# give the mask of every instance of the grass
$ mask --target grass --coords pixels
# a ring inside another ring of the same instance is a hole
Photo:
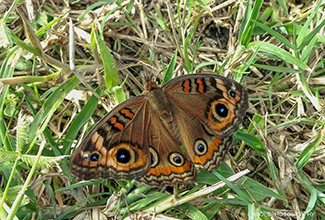
[[[69,219],[90,217],[94,219],[105,216],[109,219],[125,219],[133,217],[160,218],[172,217],[178,219],[272,219],[325,219],[324,178],[324,93],[325,89],[324,46],[324,6],[323,1],[305,1],[300,4],[281,0],[272,2],[256,1],[244,1],[215,3],[211,1],[162,1],[141,3],[134,1],[81,1],[76,2],[58,1],[56,5],[46,1],[33,1],[32,5],[18,1],[0,3],[7,7],[1,11],[0,36],[0,57],[2,64],[0,71],[0,219]],[[234,136],[234,142],[226,159],[217,170],[210,173],[202,170],[194,182],[176,187],[152,188],[133,181],[106,180],[78,181],[69,172],[69,159],[74,149],[93,125],[118,103],[143,91],[142,76],[148,72],[156,76],[162,84],[179,75],[194,73],[216,73],[239,81],[248,89],[250,105],[242,126]],[[74,28],[69,30],[71,17]],[[177,190],[177,200],[172,191]]]

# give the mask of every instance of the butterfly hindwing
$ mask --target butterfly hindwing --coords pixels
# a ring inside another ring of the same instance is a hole
[[[194,168],[187,156],[185,151],[182,151],[180,146],[181,142],[172,135],[163,124],[159,117],[155,112],[151,112],[150,117],[150,126],[149,137],[150,145],[149,149],[151,156],[151,166],[149,172],[139,180],[149,185],[156,185],[160,186],[169,185],[173,185],[177,182],[187,182],[195,179],[196,175]]]

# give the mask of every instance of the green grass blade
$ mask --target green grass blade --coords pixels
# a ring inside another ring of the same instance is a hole
[[[288,9],[287,8],[286,1],[284,0],[277,0],[277,1],[282,8],[285,13],[288,18],[289,16]]]
[[[316,149],[323,140],[323,139],[325,135],[325,126],[323,126],[318,132],[316,138],[315,136],[315,140],[308,145],[302,152],[299,157],[297,163],[296,161],[296,166],[298,170],[301,170],[309,161],[309,160]]]
[[[251,17],[252,5],[252,0],[248,0],[247,3],[246,8],[243,19],[242,20],[239,31],[238,36],[239,40],[241,43],[241,45],[245,45],[245,44],[247,41],[248,38],[249,40],[251,36],[248,36],[248,32],[250,28],[249,26]]]
[[[62,102],[68,93],[78,85],[79,81],[77,77],[73,77],[64,83],[55,90],[51,95],[44,103],[42,107],[35,117],[35,118],[31,125],[28,136],[30,144],[34,138],[35,139],[36,132],[40,129],[40,125],[45,122],[45,119],[49,117],[48,116],[52,115],[57,108]],[[41,132],[43,131],[38,131]]]
[[[229,181],[221,175],[220,175],[216,170],[212,172],[222,181],[225,182],[227,186],[228,186],[237,193],[239,199],[240,199],[248,203],[252,203],[253,202],[251,198],[249,197],[247,193],[246,193],[241,189],[237,186],[231,182]]]
[[[36,158],[37,158],[30,171],[25,181],[23,186],[17,196],[13,204],[12,205],[9,215],[7,219],[10,220],[14,219],[16,214],[20,207],[20,205],[22,201],[28,186],[29,186],[31,180],[34,175],[36,169],[38,165],[38,162],[40,158],[43,151],[44,145],[45,145],[45,141],[43,141],[38,151]]]
[[[70,126],[63,142],[64,155],[65,155],[69,154],[71,147],[72,142],[74,141],[77,136],[78,133],[82,127],[89,119],[93,114],[96,108],[97,108],[98,100],[94,95],[92,95],[83,108],[73,121]],[[100,88],[97,88],[96,91],[98,93],[100,92]]]
[[[208,218],[195,206],[188,203],[185,204],[180,207],[185,209],[183,210],[187,210],[186,215],[190,218],[194,220],[208,220]]]
[[[257,21],[253,20],[251,21],[256,24],[259,27],[273,36],[278,40],[288,47],[294,50],[296,49],[294,45],[291,44],[289,40],[282,35],[276,31],[268,27],[268,26],[261,23]]]
[[[317,5],[316,6],[312,12],[308,17],[307,21],[305,22],[304,23],[304,24],[301,31],[300,30],[300,35],[299,33],[296,43],[297,41],[298,49],[302,44],[302,43],[306,36],[308,32],[307,31],[310,26],[310,25],[316,14],[317,12],[318,14],[318,10],[322,3],[322,1],[318,1]]]
[[[257,20],[258,18],[258,16],[261,10],[262,5],[264,1],[262,0],[259,1],[255,1],[254,4],[253,9],[250,14],[250,10],[251,9],[247,10],[252,5],[252,1],[248,1],[246,10],[244,17],[244,21],[243,21],[245,25],[244,30],[240,29],[240,33],[244,33],[241,36],[240,41],[242,45],[246,47],[250,41],[250,38],[251,40],[255,25],[253,24],[252,20]]]
[[[80,20],[88,13],[99,6],[105,4],[113,3],[116,1],[112,0],[105,0],[103,1],[99,1],[93,4],[86,8],[86,10],[85,10],[78,16],[78,20]]]
[[[177,58],[178,52],[176,49],[175,52],[167,69],[165,73],[164,78],[161,85],[163,85],[171,79],[173,75],[175,69]]]
[[[323,28],[325,24],[325,20],[323,20],[319,25],[310,32],[307,36],[303,38],[301,43],[298,48],[298,50],[302,50],[305,46],[313,46],[314,49],[315,45],[314,44],[310,44],[312,40],[312,39],[316,37],[318,32]]]
[[[105,72],[105,81],[107,89],[108,89],[110,92],[113,87],[118,86],[118,73],[117,66],[116,62],[114,58],[111,54],[109,50],[104,42],[99,36],[100,35],[96,35],[96,38],[98,46],[102,60],[104,66]]]
[[[276,46],[267,42],[256,41],[254,42],[249,43],[247,48],[251,48],[255,50],[258,49],[263,52],[271,54],[276,56],[280,59],[288,63],[295,65],[304,70],[310,70],[310,68],[304,63],[299,59],[293,56],[288,52],[283,49]]]

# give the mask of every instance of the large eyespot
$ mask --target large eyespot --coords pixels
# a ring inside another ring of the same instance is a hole
[[[218,123],[218,124],[227,120],[228,120],[230,115],[231,111],[233,111],[232,107],[233,107],[231,103],[227,103],[227,100],[226,100],[222,98],[221,99],[217,99],[211,102],[207,107],[207,117],[210,121],[211,119],[211,123]],[[211,127],[212,130],[218,130],[226,125],[216,125],[216,129]]]
[[[214,111],[219,117],[226,118],[228,116],[228,112],[229,112],[227,107],[223,104],[221,103],[217,103],[219,104],[215,105],[215,111]]]
[[[207,143],[203,140],[201,139],[197,139],[194,144],[194,151],[198,156],[202,156],[206,154],[208,151],[208,147]]]
[[[170,163],[175,166],[178,167],[180,167],[184,165],[185,161],[184,156],[177,152],[172,152],[174,153],[170,153],[168,157]]]
[[[109,163],[113,163],[113,160],[116,164],[116,166],[128,166],[133,163],[137,161],[138,161],[139,155],[137,151],[134,149],[137,149],[136,146],[132,146],[131,144],[127,143],[120,143],[120,144],[110,149],[108,153],[107,152],[108,157],[112,157],[112,161],[109,161]]]
[[[157,152],[154,148],[150,147],[149,150],[151,158],[151,168],[154,168],[158,165],[159,161],[159,157]]]
[[[129,150],[122,148],[118,150],[116,154],[116,158],[117,162],[125,164],[126,163],[130,162],[131,158],[131,155]]]

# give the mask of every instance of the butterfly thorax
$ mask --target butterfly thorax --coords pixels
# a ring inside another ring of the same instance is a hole
[[[152,113],[157,115],[161,120],[163,123],[165,127],[171,134],[175,133],[174,121],[174,117],[172,113],[172,105],[167,96],[167,94],[165,90],[157,86],[152,86],[151,88],[150,86],[148,93],[146,97],[150,104],[153,112]]]

